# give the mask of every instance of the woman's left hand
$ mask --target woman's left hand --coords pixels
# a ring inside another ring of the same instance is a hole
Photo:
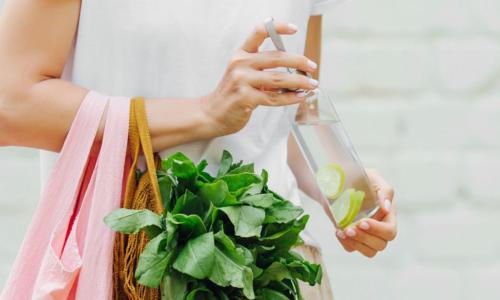
[[[379,199],[380,211],[372,218],[366,218],[359,221],[344,230],[337,229],[337,237],[346,251],[350,252],[357,251],[367,257],[372,258],[380,251],[384,250],[389,242],[395,238],[397,233],[396,208],[393,203],[394,191],[393,187],[387,183],[381,175],[376,170],[368,169],[367,174]]]

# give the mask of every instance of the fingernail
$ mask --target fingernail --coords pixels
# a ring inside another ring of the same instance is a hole
[[[384,204],[384,208],[385,206],[386,211],[390,211],[391,210],[391,206],[392,204],[390,200],[389,199],[385,199]]]
[[[296,92],[297,97],[303,98],[309,93],[306,91],[301,91],[297,93]]]
[[[346,232],[347,236],[352,237],[354,237],[356,234],[355,230],[351,228],[347,229]]]
[[[298,31],[298,26],[294,25],[296,24],[289,23],[288,26],[289,29],[293,31]]]
[[[360,228],[364,230],[368,230],[370,226],[369,225],[366,221],[362,221],[360,224]]]
[[[313,62],[315,61],[310,60],[309,59],[307,63],[308,65],[311,69],[316,69],[317,67],[317,63]]]
[[[337,230],[337,236],[341,239],[345,239],[346,237],[343,231],[341,230]]]
[[[308,78],[309,83],[313,86],[316,87],[319,85],[319,82],[316,80],[312,78]]]

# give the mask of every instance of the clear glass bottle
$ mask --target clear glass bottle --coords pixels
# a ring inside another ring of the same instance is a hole
[[[316,180],[317,186],[321,193],[323,206],[327,214],[337,228],[344,228],[362,218],[373,216],[379,209],[377,198],[374,192],[360,160],[347,134],[331,100],[326,94],[319,89],[309,92],[307,99],[304,103],[297,106],[287,108],[292,131],[307,162]]]

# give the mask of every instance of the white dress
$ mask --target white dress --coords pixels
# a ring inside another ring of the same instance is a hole
[[[297,25],[300,31],[293,36],[283,36],[288,51],[303,54],[307,24],[310,15],[320,14],[341,0],[152,0],[145,1],[131,0],[82,0],[80,18],[74,51],[66,66],[64,78],[86,88],[115,96],[139,96],[159,98],[180,97],[199,97],[212,91],[221,79],[229,58],[251,32],[254,26],[270,17]],[[236,160],[254,162],[258,173],[262,167],[269,171],[269,187],[296,204],[301,204],[295,179],[287,164],[287,138],[290,130],[283,107],[258,107],[254,112],[247,126],[237,133],[207,141],[191,143],[162,151],[160,156],[165,156],[175,151],[182,151],[196,161],[202,157],[208,160],[209,164],[216,168],[223,149],[229,150]],[[42,188],[50,173],[58,154],[41,151]],[[266,41],[260,51],[274,50],[270,41]]]

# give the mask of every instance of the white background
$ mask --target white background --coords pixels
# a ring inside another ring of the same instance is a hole
[[[384,253],[371,260],[344,252],[334,238],[330,226],[314,204],[308,201],[305,205],[313,216],[310,226],[322,245],[337,300],[394,299],[500,299],[500,178],[497,174],[500,167],[500,17],[500,2],[496,0],[430,0],[410,1],[382,0],[354,0],[341,5],[325,16],[322,86],[329,89],[365,165],[378,168],[396,186],[396,199],[399,209],[399,236]],[[0,148],[0,287],[4,282],[38,199],[39,187],[38,151],[16,148]]]

